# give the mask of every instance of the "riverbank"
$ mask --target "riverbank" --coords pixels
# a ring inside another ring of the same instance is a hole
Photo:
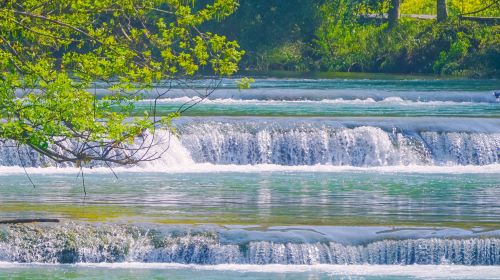
[[[438,22],[434,19],[436,14],[436,2],[431,0],[419,1],[403,1],[400,14],[411,14],[422,19],[404,17],[394,26],[389,27],[383,15],[387,13],[388,5],[375,2],[354,2],[345,0],[327,1],[318,0],[305,2],[294,0],[289,1],[285,4],[275,0],[266,1],[256,5],[254,1],[242,0],[239,9],[223,22],[210,24],[210,29],[237,41],[246,52],[241,63],[241,69],[261,71],[279,70],[300,71],[322,71],[362,72],[450,75],[457,77],[490,78],[500,78],[500,25],[464,20],[463,15],[469,15],[489,17],[500,17],[499,10],[492,6],[488,9],[479,1],[456,2],[448,0],[449,18],[444,22]],[[367,20],[367,14],[373,18]]]
[[[469,81],[477,81],[486,82],[490,89],[500,88],[500,77],[492,77],[486,78],[449,75],[442,75],[431,73],[419,73],[415,74],[411,73],[391,73],[369,72],[358,72],[336,71],[297,71],[278,69],[280,70],[270,70],[266,71],[260,70],[240,70],[235,77],[251,77],[255,79],[328,79],[332,80],[336,79],[355,80],[375,80],[398,81],[414,81],[418,80],[429,81],[462,81],[466,83]]]
[[[441,78],[500,78],[500,43],[498,39],[500,32],[500,26],[485,26],[472,22],[453,21],[440,24],[412,19],[405,19],[396,27],[389,30],[386,24],[360,24],[356,23],[323,28],[313,43],[305,43],[301,41],[284,43],[271,49],[265,50],[244,59],[242,69],[266,72],[273,71],[350,72],[387,74],[389,73],[399,75],[405,74],[430,76],[434,75]]]

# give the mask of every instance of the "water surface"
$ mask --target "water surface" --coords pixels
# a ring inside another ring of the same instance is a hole
[[[469,174],[405,173],[353,171],[349,172],[267,172],[263,170],[258,173],[217,172],[211,173],[118,173],[118,180],[111,174],[91,174],[86,177],[87,197],[83,192],[82,181],[74,174],[32,174],[32,179],[37,187],[33,188],[24,174],[0,176],[0,219],[20,217],[49,217],[70,219],[131,221],[136,222],[243,224],[272,226],[277,225],[377,225],[456,226],[470,228],[477,226],[500,228],[500,173]]]
[[[169,149],[161,159],[129,168],[89,165],[81,170],[43,158],[27,147],[13,150],[0,142],[0,220],[19,218],[59,218],[60,224],[6,225],[0,227],[0,278],[25,279],[35,278],[114,279],[174,278],[181,279],[500,279],[500,102],[493,94],[500,86],[498,80],[461,80],[377,75],[372,77],[335,77],[331,79],[257,79],[250,90],[238,90],[234,80],[222,80],[218,90],[174,122],[179,135],[158,145],[157,150]],[[157,115],[165,115],[198,101],[200,91],[212,81],[195,81],[195,91],[177,85],[159,90],[166,93],[158,100]],[[135,104],[137,114],[150,109],[158,92],[151,91]],[[109,94],[105,89],[95,89],[98,96]]]

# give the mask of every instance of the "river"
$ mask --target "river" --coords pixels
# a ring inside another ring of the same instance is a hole
[[[492,93],[500,88],[496,80],[381,79],[257,79],[250,90],[237,90],[233,80],[224,80],[219,90],[174,122],[178,135],[156,132],[167,139],[158,149],[168,149],[161,159],[126,168],[93,166],[84,169],[86,195],[84,195],[80,170],[66,165],[58,165],[26,148],[14,149],[0,143],[0,220],[20,218],[58,218],[60,223],[0,225],[0,278],[146,279],[151,278],[204,279],[500,279],[500,103]],[[165,115],[196,96],[191,90],[174,89],[158,102],[158,112]],[[153,101],[147,95],[136,104],[138,113],[151,107]]]

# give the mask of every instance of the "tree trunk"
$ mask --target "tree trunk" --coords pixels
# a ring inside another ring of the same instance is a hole
[[[447,20],[448,18],[448,12],[447,7],[446,0],[437,0],[437,21],[439,22],[443,22]]]
[[[391,0],[391,1],[388,13],[388,19],[389,29],[391,29],[396,26],[399,22],[401,14],[400,13],[400,8],[401,0]]]

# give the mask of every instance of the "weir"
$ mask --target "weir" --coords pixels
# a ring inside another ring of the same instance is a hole
[[[267,164],[290,165],[312,165],[319,164],[349,166],[382,166],[405,165],[481,165],[494,164],[500,162],[500,133],[423,131],[393,128],[391,132],[375,126],[360,126],[351,128],[330,126],[324,123],[320,124],[301,123],[284,126],[274,124],[245,122],[241,123],[212,122],[200,124],[189,125],[183,130],[181,140],[196,162],[208,162],[218,164]]]
[[[175,270],[205,276],[203,269],[233,270],[247,276],[245,268],[273,279],[261,269],[342,269],[379,277],[375,270],[389,269],[405,280],[407,270],[416,270],[420,278],[432,278],[437,270],[446,270],[441,274],[454,279],[471,270],[471,279],[490,274],[489,279],[496,279],[500,265],[499,191],[500,135],[499,103],[491,91],[496,84],[490,81],[279,80],[263,79],[245,94],[226,84],[191,114],[173,121],[177,135],[161,130],[147,136],[158,141],[147,151],[162,157],[133,166],[121,167],[112,165],[114,176],[105,164],[95,162],[84,166],[87,195],[83,193],[77,170],[70,164],[59,164],[42,156],[25,146],[17,147],[9,142],[0,142],[0,220],[61,221],[57,223],[0,224],[0,268],[24,273],[24,267],[50,268],[49,276],[54,270],[95,272],[98,278],[117,273],[114,267],[135,272],[171,273]],[[180,89],[173,89],[167,97],[158,102],[160,115],[193,97]],[[154,95],[145,95],[137,104],[141,110],[148,107]],[[109,275],[92,267],[112,268]],[[78,144],[67,141],[63,144],[70,149]],[[216,271],[217,278],[231,279]],[[450,274],[449,270],[459,270],[458,274]]]
[[[137,262],[154,263],[215,264],[371,264],[383,265],[408,264],[500,265],[500,239],[495,237],[469,238],[428,238],[380,240],[357,245],[340,243],[335,241],[311,243],[284,241],[253,241],[239,244],[237,240],[231,241],[221,241],[217,232],[209,231],[201,231],[193,233],[173,232],[163,232],[159,230],[130,226],[108,225],[94,226],[82,224],[67,224],[63,226],[9,226],[0,230],[0,261],[17,262],[60,263]]]
[[[143,165],[154,165],[158,167],[165,167],[199,163],[250,165],[259,164],[271,164],[292,166],[313,165],[351,166],[364,167],[414,165],[431,166],[470,165],[488,165],[500,163],[500,132],[496,132],[497,123],[485,121],[486,125],[482,131],[479,125],[471,131],[464,131],[460,126],[455,130],[449,128],[421,126],[381,124],[375,126],[373,122],[354,124],[350,123],[344,124],[334,120],[329,122],[302,122],[292,119],[284,123],[266,120],[244,121],[237,119],[230,119],[201,121],[195,119],[181,122],[178,127],[181,139],[164,132],[159,132],[155,139],[164,139],[165,135],[169,135],[163,143],[156,143],[153,149],[147,150],[151,154],[162,155],[160,159]],[[15,148],[0,142],[0,166],[21,166],[38,167],[59,166],[64,167],[68,164],[59,165],[26,147]],[[92,166],[101,166],[98,161]]]

